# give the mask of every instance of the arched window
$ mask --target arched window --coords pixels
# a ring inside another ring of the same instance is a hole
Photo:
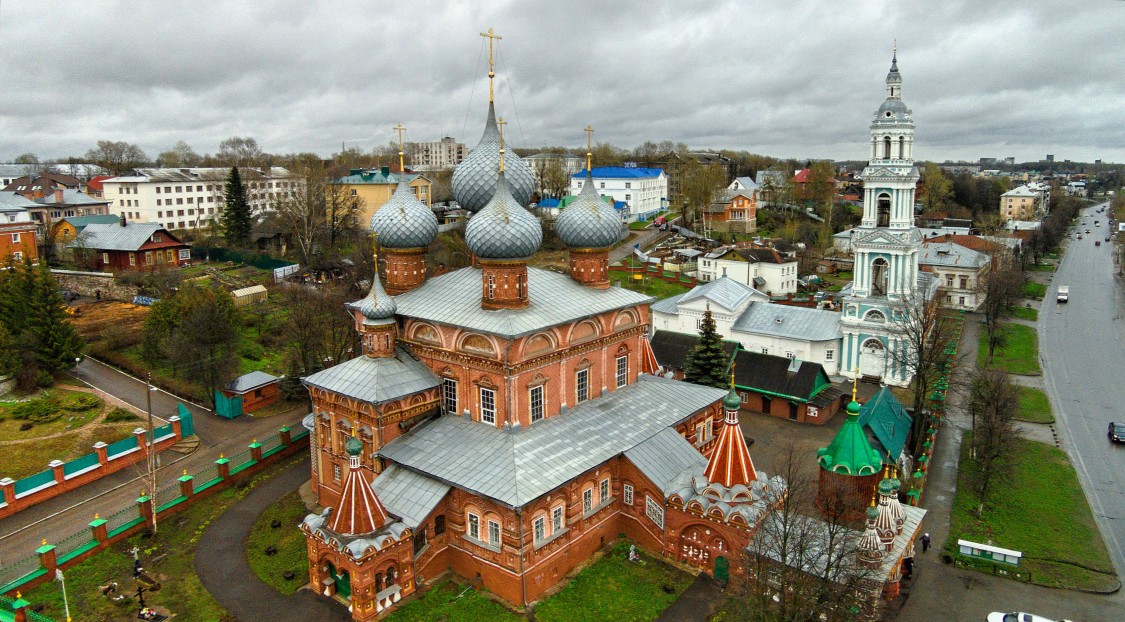
[[[395,585],[396,577],[397,574],[394,566],[389,566],[386,572],[385,585],[388,588]]]
[[[885,193],[878,195],[877,202],[877,219],[876,226],[881,227],[888,227],[889,223],[891,208],[891,199],[889,195]]]
[[[899,140],[898,159],[905,159],[905,138],[900,135]]]
[[[882,258],[877,258],[872,263],[872,271],[871,284],[872,294],[879,296],[886,295],[887,291],[888,269],[888,262]]]
[[[884,159],[891,159],[891,138],[887,135],[884,139]]]
[[[886,316],[881,312],[877,310],[870,310],[864,317],[864,321],[875,322],[886,322]]]

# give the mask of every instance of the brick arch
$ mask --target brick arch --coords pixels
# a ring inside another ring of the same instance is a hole
[[[575,324],[571,329],[568,339],[568,343],[575,343],[590,340],[596,338],[601,335],[601,327],[595,322],[591,320],[584,320]]]
[[[640,323],[637,313],[633,309],[628,309],[619,312],[616,316],[613,323],[614,328],[624,328],[636,325]]]
[[[495,356],[498,351],[497,345],[493,339],[482,334],[469,332],[461,334],[457,340],[457,350],[479,355]]]
[[[440,347],[444,345],[442,339],[442,333],[434,326],[428,323],[422,322],[415,322],[410,330],[409,339],[413,341],[417,341],[434,344]]]
[[[535,334],[527,338],[524,342],[522,350],[525,358],[555,350],[558,348],[558,338],[553,331],[544,331]]]

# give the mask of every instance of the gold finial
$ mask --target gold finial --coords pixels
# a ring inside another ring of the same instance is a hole
[[[99,518],[99,513],[95,512],[94,516],[94,520],[98,520]]]
[[[592,134],[595,130],[589,124],[585,129],[587,136],[587,171],[592,173],[592,150],[591,146],[592,140]]]
[[[859,368],[858,365],[855,369],[855,373],[853,378],[852,401],[857,401],[857,386],[859,374]]]
[[[221,452],[220,455],[220,459],[222,459],[226,456],[223,455],[225,454]]]
[[[732,362],[730,366],[730,388],[733,389],[735,384],[735,371],[736,363]]]
[[[45,538],[44,537],[41,541],[41,545],[47,545],[47,539]]]
[[[403,141],[403,136],[406,129],[400,122],[392,130],[398,135],[399,150],[398,152],[400,164],[400,174],[405,172],[404,162]]]
[[[489,80],[489,99],[490,103],[494,103],[494,96],[493,81],[495,76],[494,67],[494,63],[493,46],[495,41],[502,39],[502,37],[498,35],[491,28],[485,33],[480,33],[480,36],[485,37],[489,39],[489,70],[488,74]]]
[[[504,126],[508,123],[503,117],[499,117],[496,123],[498,127],[500,138],[499,161],[499,171],[502,172],[505,170],[505,161],[504,157],[505,153],[504,142]]]
[[[376,274],[378,271],[378,234],[372,231],[373,253],[373,258]]]
[[[351,435],[354,439],[357,435],[357,431],[355,426],[353,426],[351,430]]]
[[[183,476],[187,476],[188,474],[186,469],[183,469],[183,473],[182,474]]]
[[[252,440],[252,444],[256,444],[257,442],[257,440],[255,436]]]

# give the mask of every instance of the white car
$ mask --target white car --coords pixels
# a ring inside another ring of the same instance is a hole
[[[1056,622],[1054,620],[1044,617],[1022,612],[993,612],[987,615],[987,622]],[[1057,622],[1071,622],[1067,620],[1061,620]]]

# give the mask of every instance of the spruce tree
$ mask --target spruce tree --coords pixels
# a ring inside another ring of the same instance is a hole
[[[34,292],[28,309],[27,330],[33,336],[35,345],[35,358],[40,370],[53,374],[73,367],[76,359],[81,353],[84,343],[77,331],[67,318],[65,302],[59,292],[58,284],[45,263],[40,263],[38,270],[28,269],[34,282]]]
[[[716,326],[711,311],[706,309],[700,328],[700,337],[696,346],[687,356],[684,365],[684,380],[692,383],[720,388],[727,388],[729,381],[727,374],[729,366],[729,357],[723,349],[721,336],[717,333]]]
[[[225,186],[225,204],[222,221],[224,238],[231,247],[243,248],[248,247],[251,241],[251,216],[249,203],[237,167],[232,167],[231,171]]]

